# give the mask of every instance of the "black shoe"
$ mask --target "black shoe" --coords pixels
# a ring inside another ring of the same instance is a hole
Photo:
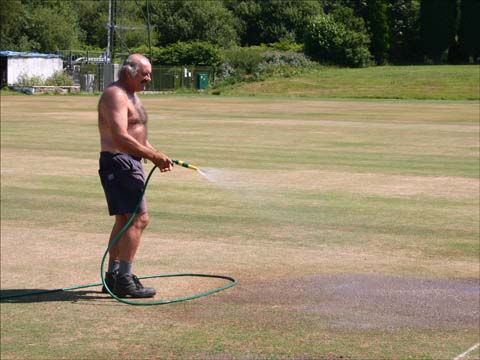
[[[115,279],[117,275],[117,272],[113,272],[113,273],[106,272],[105,275],[105,282],[109,289],[113,292],[115,283]],[[102,293],[108,293],[107,288],[106,290],[105,286],[102,286]]]
[[[144,287],[136,276],[132,274],[124,274],[120,275],[117,275],[115,281],[115,285],[113,293],[117,296],[121,298],[127,297],[138,298],[147,298],[155,296],[156,292],[155,288]]]

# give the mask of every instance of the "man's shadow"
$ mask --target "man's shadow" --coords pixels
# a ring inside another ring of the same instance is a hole
[[[73,302],[104,299],[105,300],[111,299],[110,294],[105,294],[98,290],[63,290],[59,289],[55,290],[35,289],[9,289],[7,290],[0,290],[1,303],[26,303],[49,302],[58,302],[62,301],[69,302]]]

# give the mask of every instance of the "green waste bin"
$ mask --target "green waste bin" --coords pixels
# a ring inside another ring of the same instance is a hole
[[[208,85],[208,73],[199,73],[198,76],[198,89],[207,89]]]

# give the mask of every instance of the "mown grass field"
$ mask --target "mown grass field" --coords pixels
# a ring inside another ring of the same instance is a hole
[[[151,220],[137,256],[134,271],[139,275],[198,272],[234,276],[240,284],[224,292],[188,302],[156,307],[133,307],[116,302],[95,288],[6,301],[1,304],[1,359],[150,359],[154,358],[251,359],[312,358],[333,359],[451,359],[479,342],[479,109],[476,101],[317,100],[313,99],[171,96],[142,96],[150,118],[149,131],[151,142],[174,158],[186,160],[206,170],[209,180],[185,168],[154,176],[147,194]],[[1,283],[2,295],[26,289],[49,289],[99,281],[99,265],[111,226],[97,174],[98,142],[95,97],[23,96],[1,96]],[[157,300],[187,295],[225,284],[222,280],[184,279],[153,279],[146,282],[158,290]],[[478,350],[465,357],[474,360]]]

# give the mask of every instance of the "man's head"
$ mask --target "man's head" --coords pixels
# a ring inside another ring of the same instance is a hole
[[[125,84],[129,90],[134,91],[144,91],[147,83],[151,80],[151,74],[152,68],[148,58],[140,54],[132,54],[126,59],[119,72],[119,80]]]

